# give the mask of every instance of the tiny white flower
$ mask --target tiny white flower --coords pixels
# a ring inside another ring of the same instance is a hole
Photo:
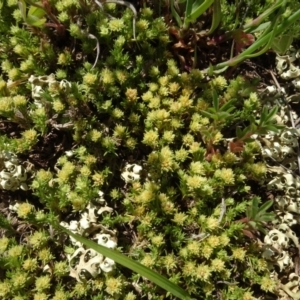
[[[70,222],[69,229],[72,231],[77,231],[78,229],[78,221],[74,220]]]
[[[78,247],[82,247],[83,246],[82,243],[81,243],[71,236],[70,235],[70,239],[73,246]]]
[[[13,176],[13,177],[20,181],[25,181],[27,179],[27,175],[24,169],[21,165],[20,165],[16,166],[16,168],[12,171],[11,172]]]
[[[62,80],[61,80],[59,85],[60,89],[66,91],[66,92],[70,90],[71,86],[71,83],[68,81],[64,79]]]
[[[27,184],[23,182],[23,183],[20,184],[20,189],[26,191],[29,189],[28,185]]]
[[[65,151],[66,156],[68,157],[72,157],[74,154],[74,152],[70,150],[69,151]]]
[[[124,171],[121,175],[121,178],[127,183],[129,183],[135,181],[140,180],[140,176],[139,174],[142,169],[143,168],[139,165],[135,164],[127,164],[124,169]]]
[[[14,205],[9,205],[9,209],[13,211],[17,212],[18,209],[20,205],[19,203],[15,203]]]
[[[40,86],[34,86],[32,89],[32,98],[35,100],[40,100],[41,96],[41,95],[44,91],[42,87]],[[39,108],[43,106],[42,105],[40,102],[35,102],[35,103]]]
[[[104,246],[108,248],[113,249],[117,247],[117,243],[113,240],[112,240],[110,235],[108,234],[98,234],[96,235],[97,241],[97,243],[100,245]]]
[[[142,170],[142,167],[140,165],[134,164],[133,168],[133,172],[137,174]]]
[[[90,227],[90,223],[87,218],[87,216],[83,216],[80,220],[79,223],[81,228],[85,230],[86,229]]]
[[[127,183],[135,181],[140,179],[140,176],[139,175],[132,172],[130,172],[126,171],[122,173],[121,176],[123,180]]]
[[[103,198],[104,194],[100,189],[98,192],[99,197],[102,198]]]
[[[69,229],[69,224],[66,222],[62,221],[61,223],[60,221],[60,225],[65,228],[68,229]]]
[[[47,272],[51,273],[51,270],[49,264],[48,264],[44,266],[43,271],[43,272]]]
[[[115,263],[112,259],[108,258],[104,258],[106,259],[101,263],[100,264],[100,268],[105,272],[110,272],[114,269],[115,265]]]

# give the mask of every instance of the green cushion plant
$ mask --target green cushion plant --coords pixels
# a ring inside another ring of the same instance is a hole
[[[208,83],[202,72],[196,69],[186,72],[181,70],[169,50],[170,39],[167,25],[152,8],[143,7],[136,18],[134,35],[132,29],[132,21],[135,17],[131,9],[114,3],[105,3],[103,11],[95,2],[75,1],[43,1],[45,14],[33,8],[37,3],[22,1],[21,12],[16,1],[12,0],[1,5],[0,48],[1,73],[0,88],[0,116],[16,127],[16,135],[0,134],[0,148],[17,154],[24,159],[24,166],[34,174],[28,181],[30,189],[22,201],[15,206],[11,203],[10,214],[15,218],[7,222],[4,216],[0,218],[0,224],[6,230],[0,241],[0,263],[3,276],[0,283],[0,296],[5,299],[139,299],[145,297],[156,299],[194,298],[199,299],[214,299],[218,293],[225,299],[250,299],[267,292],[276,292],[276,281],[270,280],[270,272],[257,243],[245,236],[245,230],[256,232],[259,228],[242,222],[252,204],[257,211],[259,201],[266,210],[270,204],[256,194],[253,186],[263,184],[267,178],[267,166],[261,158],[260,148],[253,135],[264,135],[268,130],[278,132],[284,128],[272,120],[278,109],[263,106],[256,91],[255,83],[245,81],[241,76],[229,81],[221,76],[214,77]],[[68,237],[73,237],[116,261],[118,265],[114,272],[77,282],[69,277],[68,257],[78,249]],[[105,205],[112,208],[101,215],[90,232],[88,227],[80,236],[57,227],[57,223],[77,221],[92,207],[98,210]],[[117,231],[118,249],[113,253],[91,241],[100,230]],[[122,176],[126,165],[139,165],[137,180]],[[46,160],[40,152],[54,143],[56,147]],[[261,227],[269,218],[258,218],[248,213],[248,217]],[[99,191],[103,192],[105,200],[98,198]],[[39,24],[31,15],[41,18]],[[17,226],[21,226],[23,232],[19,233]]]

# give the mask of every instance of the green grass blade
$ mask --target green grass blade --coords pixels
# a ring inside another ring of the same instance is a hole
[[[216,118],[215,114],[205,111],[201,110],[201,115],[202,113],[205,117],[209,118],[214,119]]]
[[[249,221],[248,224],[250,226],[254,229],[256,230],[258,225],[255,221]]]
[[[255,218],[255,217],[259,211],[259,206],[258,208],[259,201],[257,197],[254,197],[252,201],[252,203],[250,207],[251,207],[251,217],[250,217],[253,221]]]
[[[172,14],[176,21],[179,27],[182,27],[182,21],[174,6],[174,1],[176,0],[171,0],[170,5]]]
[[[221,21],[222,17],[221,5],[221,1],[219,0],[215,0],[213,4],[213,15],[211,27],[208,33],[206,34],[208,35],[212,34],[217,28],[219,25]]]
[[[193,5],[193,1],[191,0],[187,0],[186,3],[185,18],[187,18],[192,12]]]
[[[59,226],[60,230],[66,233],[85,245],[90,248],[122,265],[128,268],[146,278],[180,299],[189,300],[193,300],[187,292],[186,292],[180,287],[176,285],[170,281],[165,277],[155,272],[139,263],[116,251],[102,246],[79,235],[75,234],[63,227]]]
[[[189,22],[193,22],[199,17],[213,4],[214,0],[204,0],[201,5],[200,5],[195,8],[195,5],[193,8],[192,12],[188,15],[185,17],[187,18]]]
[[[260,222],[266,222],[273,221],[277,218],[276,217],[274,213],[264,213],[263,215],[259,215],[258,220]]]
[[[236,109],[233,105],[233,104],[235,101],[235,99],[231,99],[233,100],[230,100],[223,105],[221,107],[219,110],[219,111],[223,111],[230,112]]]
[[[26,14],[26,10],[27,6],[25,1],[23,0],[19,0],[18,3],[19,9],[20,9],[23,20],[26,22],[27,15]]]
[[[277,133],[281,130],[285,128],[287,128],[283,125],[273,124],[269,124],[265,126],[265,129],[268,131],[273,131],[273,132]]]
[[[248,29],[254,27],[252,26],[256,27],[255,30],[257,30],[257,27],[255,26],[261,25],[261,23],[265,20],[276,10],[281,7],[286,5],[285,0],[279,0],[270,7],[270,8],[266,10],[259,16],[254,20],[245,25],[244,25],[243,29],[244,31]],[[262,26],[261,28],[263,28]]]
[[[268,111],[266,107],[267,106],[264,106],[261,112],[260,121],[259,120],[259,125],[261,125],[266,121],[268,113]]]
[[[257,229],[261,232],[266,235],[267,233],[265,229],[262,225],[258,224],[257,227]]]
[[[216,112],[220,111],[219,110],[219,97],[217,92],[213,89],[212,93],[213,103],[213,107]]]
[[[276,106],[274,106],[268,113],[266,117],[265,122],[268,122],[272,120],[276,114],[278,110],[278,107]]]
[[[259,211],[262,212],[262,211],[266,212],[273,204],[273,200],[269,200],[267,201],[260,206]]]
[[[243,130],[239,127],[237,125],[236,130],[236,137],[238,138],[242,138],[243,136]]]
[[[275,32],[275,37],[272,36],[274,32],[271,32],[263,36],[262,38],[255,42],[244,51],[240,54],[239,54],[235,57],[230,59],[230,60],[220,63],[214,66],[210,65],[208,69],[203,70],[203,72],[207,72],[207,74],[216,73],[218,74],[223,72],[225,69],[225,67],[232,66],[234,66],[241,62],[247,58],[248,58],[248,54],[250,54],[262,47],[272,38],[274,41],[274,38],[278,36],[288,29],[292,24],[300,20],[300,9],[299,9],[290,16],[283,22],[275,28],[276,34]]]
[[[262,24],[261,23],[258,27],[245,29],[245,26],[243,29],[245,30],[242,30],[246,33],[254,33],[265,30],[270,26],[271,22],[269,21],[267,22],[266,22]]]
[[[293,35],[290,35],[287,34],[283,35],[274,39],[272,44],[271,47],[274,51],[281,55],[284,55],[289,48],[293,41]]]

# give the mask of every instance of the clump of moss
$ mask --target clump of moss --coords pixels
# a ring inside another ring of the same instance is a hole
[[[260,158],[260,149],[252,139],[230,148],[237,126],[244,127],[259,116],[261,105],[254,88],[239,77],[230,81],[219,75],[207,84],[200,71],[182,72],[168,50],[169,37],[166,24],[148,8],[143,8],[136,23],[136,41],[132,40],[132,10],[104,5],[104,11],[89,8],[82,3],[54,1],[53,8],[63,26],[67,27],[71,38],[57,42],[52,33],[44,28],[35,28],[34,34],[21,25],[21,18],[14,21],[6,16],[9,38],[1,40],[6,51],[0,53],[2,74],[0,85],[0,116],[19,125],[18,137],[0,136],[0,146],[22,154],[28,158],[55,132],[70,142],[57,151],[45,168],[36,164],[35,175],[31,183],[31,198],[17,210],[17,217],[31,228],[17,240],[8,235],[0,240],[0,258],[6,278],[0,281],[2,297],[11,298],[23,295],[56,299],[75,299],[89,296],[93,299],[113,298],[138,299],[150,294],[156,299],[169,297],[166,293],[138,275],[119,268],[114,273],[79,283],[66,283],[66,256],[74,251],[69,240],[63,240],[66,247],[62,249],[62,237],[48,223],[77,219],[89,203],[96,203],[99,190],[104,192],[109,206],[114,208],[115,214],[104,215],[100,225],[119,231],[119,248],[134,259],[168,277],[195,297],[206,299],[214,298],[218,295],[232,299],[250,299],[260,284],[264,290],[270,272],[261,257],[258,245],[243,235],[244,224],[236,221],[243,217],[255,193],[252,187],[263,182],[266,174],[266,165]],[[137,164],[142,167],[137,180],[123,181],[121,175],[126,164]],[[231,108],[228,114],[204,114],[216,106],[214,100],[218,98],[219,108],[229,103]],[[89,34],[95,36],[101,45],[101,56],[93,68],[95,41]],[[226,285],[234,277],[238,285]],[[4,4],[5,10],[16,6],[15,2],[8,6]],[[107,11],[114,14],[116,19],[108,18]]]

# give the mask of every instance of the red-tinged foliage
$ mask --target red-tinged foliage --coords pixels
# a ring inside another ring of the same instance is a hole
[[[240,141],[232,141],[230,142],[229,143],[229,150],[233,153],[238,153],[243,151],[244,149],[244,142]]]
[[[245,47],[249,46],[254,43],[255,39],[254,35],[250,34],[248,34],[239,29],[240,30],[235,30],[233,33],[233,38],[235,42],[235,48],[236,54],[240,53]]]

